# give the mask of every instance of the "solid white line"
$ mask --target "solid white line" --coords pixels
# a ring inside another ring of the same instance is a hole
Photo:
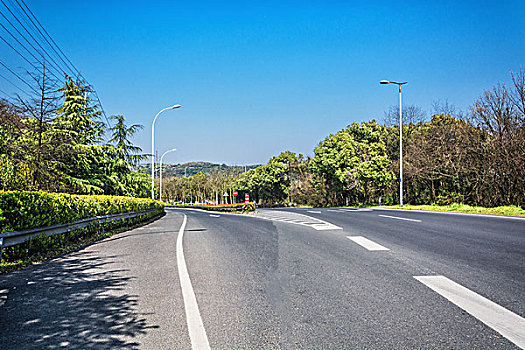
[[[364,237],[360,236],[347,236],[347,238],[351,240],[365,248],[370,251],[387,251],[391,249],[389,249],[383,246]]]
[[[495,303],[443,276],[414,276],[414,278],[447,299],[454,304],[478,319],[499,333],[522,349],[525,349],[525,319]]]
[[[493,214],[485,214],[471,213],[451,212],[443,211],[421,210],[417,209],[417,210],[402,209],[380,208],[374,208],[370,210],[379,211],[387,211],[410,212],[419,212],[433,214],[459,215],[460,216],[482,217],[491,218],[507,219],[518,220],[525,220],[525,217],[516,216],[512,216]]]
[[[321,211],[316,211],[308,210],[307,212],[311,213],[320,214],[321,214]]]
[[[209,343],[199,310],[191,282],[188,272],[183,251],[183,237],[185,228],[187,221],[187,216],[184,214],[183,222],[180,228],[177,240],[176,248],[177,250],[177,261],[179,277],[185,306],[185,310],[189,334],[193,350],[205,350],[210,349]]]
[[[402,220],[409,221],[417,222],[421,222],[421,220],[405,218],[393,216],[383,215],[379,214],[380,217],[390,218]]]

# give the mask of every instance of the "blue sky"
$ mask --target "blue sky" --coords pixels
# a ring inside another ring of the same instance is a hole
[[[397,87],[378,85],[381,79],[409,81],[403,91],[404,103],[417,105],[430,112],[434,100],[445,100],[464,111],[484,91],[497,83],[509,81],[509,72],[525,65],[525,1],[266,1],[262,2],[142,1],[78,1],[26,0],[32,10],[74,64],[97,90],[107,114],[123,114],[129,122],[143,124],[145,128],[133,140],[146,151],[150,151],[151,122],[158,110],[178,102],[183,108],[161,114],[156,125],[156,149],[161,152],[174,147],[179,150],[165,157],[171,163],[202,160],[230,164],[263,163],[286,149],[311,156],[316,145],[330,133],[335,133],[350,123],[382,118],[387,107],[397,104]],[[0,54],[9,53],[3,45]]]

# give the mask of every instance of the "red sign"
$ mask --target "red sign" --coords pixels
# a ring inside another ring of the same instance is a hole
[[[245,194],[245,203],[248,203],[249,201],[249,194]]]
[[[238,191],[234,190],[233,192],[233,196],[235,197],[238,196]]]

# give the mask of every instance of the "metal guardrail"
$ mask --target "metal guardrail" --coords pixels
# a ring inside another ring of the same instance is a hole
[[[96,222],[103,223],[136,217],[155,211],[160,209],[150,209],[141,211],[122,213],[99,216],[83,219],[71,223],[61,224],[18,231],[0,233],[0,260],[1,260],[3,248],[13,246],[27,241],[36,236],[44,234],[50,236],[66,233],[71,231],[89,226]]]

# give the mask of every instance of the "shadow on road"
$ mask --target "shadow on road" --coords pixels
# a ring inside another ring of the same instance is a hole
[[[116,256],[99,258],[95,252],[80,251],[75,253],[9,274],[0,276],[0,293],[8,296],[4,304],[0,306],[0,349],[55,349],[59,348],[92,349],[134,349],[139,345],[134,338],[157,326],[147,324],[144,314],[136,313],[137,295],[124,294],[123,288],[131,279],[124,270],[111,269],[111,263],[120,257]]]

